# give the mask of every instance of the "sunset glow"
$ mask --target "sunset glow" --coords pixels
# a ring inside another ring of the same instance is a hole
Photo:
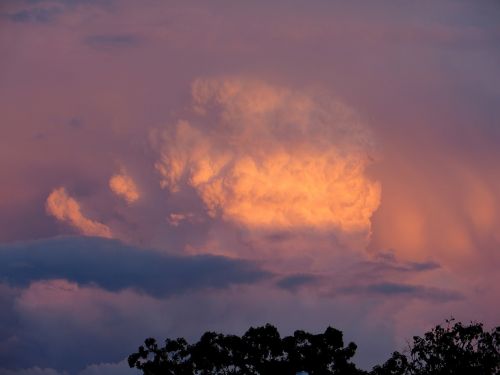
[[[0,6],[0,267],[0,375],[139,375],[128,367],[126,359],[146,337],[198,339],[205,330],[242,335],[249,327],[273,323],[284,336],[298,329],[322,333],[328,325],[337,328],[358,345],[356,363],[367,370],[407,344],[407,340],[452,316],[464,322],[477,321],[488,327],[499,325],[500,305],[500,36],[498,3],[466,1],[410,2],[270,1],[266,2],[86,0],[3,0]]]
[[[323,103],[317,103],[309,96],[281,88],[276,88],[261,82],[231,79],[227,80],[195,81],[193,92],[197,113],[206,114],[210,102],[215,102],[217,116],[213,124],[206,115],[196,119],[197,126],[181,119],[176,126],[173,134],[165,132],[161,160],[155,165],[163,178],[162,184],[174,193],[179,191],[183,183],[195,188],[205,205],[210,216],[215,217],[219,214],[225,219],[250,227],[274,229],[310,228],[321,230],[337,229],[342,232],[365,233],[368,237],[371,216],[380,203],[380,185],[365,176],[364,171],[369,161],[372,142],[367,131],[360,125],[346,107],[335,101],[322,97]]]

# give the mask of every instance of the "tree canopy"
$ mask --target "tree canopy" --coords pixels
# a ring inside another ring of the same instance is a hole
[[[206,332],[197,343],[190,345],[184,339],[180,338],[174,340],[166,339],[164,347],[159,347],[155,339],[150,338],[145,340],[145,345],[139,347],[138,352],[130,355],[128,361],[130,366],[142,370],[144,375],[169,374],[175,375],[210,374],[216,375],[237,374],[247,375],[272,374],[295,374],[302,371],[312,374],[362,374],[350,360],[356,352],[356,346],[353,342],[344,347],[343,334],[339,330],[329,327],[321,334],[313,334],[302,331],[296,331],[293,336],[281,338],[279,332],[274,326],[268,324],[262,327],[251,328],[241,337],[233,335],[225,335],[213,332]]]
[[[377,366],[372,370],[372,375],[421,375],[428,374],[443,375],[454,374],[483,375],[500,374],[500,327],[495,328],[489,332],[484,330],[482,323],[472,323],[468,325],[464,325],[460,322],[453,324],[454,319],[446,320],[446,327],[438,325],[421,337],[417,336],[413,337],[413,342],[404,353],[394,352],[391,358],[381,366]]]
[[[482,323],[473,323],[466,325],[448,320],[445,327],[438,325],[421,337],[417,336],[413,337],[413,342],[404,353],[396,352],[383,364],[375,366],[370,373],[360,369],[351,361],[356,351],[357,345],[351,342],[345,346],[342,332],[329,326],[322,334],[313,334],[299,330],[291,336],[281,338],[277,329],[269,323],[262,327],[250,328],[243,336],[227,335],[207,331],[195,344],[188,344],[184,338],[167,339],[164,346],[159,346],[155,339],[149,338],[128,359],[129,367],[139,369],[146,375],[223,375],[236,374],[247,375],[296,374],[302,372],[312,375],[413,375],[434,374],[438,375],[453,374],[487,375],[500,374],[500,326],[489,332],[484,330]]]

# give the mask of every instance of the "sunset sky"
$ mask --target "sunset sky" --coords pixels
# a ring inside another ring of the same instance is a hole
[[[241,335],[250,325],[275,324],[284,336],[299,328],[320,333],[330,324],[359,346],[354,362],[366,369],[387,359],[392,351],[404,349],[408,340],[452,316],[464,322],[481,321],[488,327],[500,324],[500,8],[498,1],[353,1],[301,0],[251,1],[207,0],[194,1],[124,0],[1,0],[0,9],[0,375],[102,375],[133,374],[125,360],[146,338],[185,337],[192,341],[208,330]]]

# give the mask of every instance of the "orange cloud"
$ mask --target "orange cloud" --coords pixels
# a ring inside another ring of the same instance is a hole
[[[47,213],[53,216],[62,222],[66,222],[75,228],[79,230],[82,234],[90,236],[95,236],[111,238],[112,237],[110,228],[103,224],[87,218],[82,214],[80,206],[78,202],[67,194],[66,189],[62,187],[53,190],[46,200],[46,207]]]
[[[123,173],[113,175],[109,181],[109,186],[112,191],[118,196],[124,199],[127,203],[131,204],[137,201],[140,196],[137,188],[135,183],[131,177],[126,174],[127,173],[121,172]]]
[[[195,214],[191,213],[184,213],[180,212],[178,213],[172,213],[168,216],[167,220],[169,224],[175,227],[179,226],[180,223],[187,220],[187,221],[191,222],[200,221],[200,218],[197,218]]]
[[[319,230],[336,230],[343,233],[368,235],[370,231],[370,218],[380,203],[381,185],[369,179],[365,173],[373,146],[372,137],[352,111],[336,100],[324,95],[308,94],[267,84],[263,82],[243,79],[210,79],[194,81],[192,91],[195,112],[200,116],[193,121],[180,120],[173,131],[165,131],[162,136],[161,156],[156,166],[162,177],[162,186],[175,193],[185,186],[195,188],[211,216],[219,216],[249,228],[266,229],[311,228]]]
[[[373,232],[371,248],[375,251],[390,248],[395,250],[401,259],[422,260],[432,259],[465,272],[473,274],[472,270],[484,269],[499,262],[499,253],[495,251],[500,243],[500,239],[497,235],[500,231],[500,200],[497,193],[500,186],[499,172],[489,166],[473,164],[456,153],[453,158],[443,158],[440,154],[445,152],[437,145],[429,142],[425,155],[408,147],[406,152],[398,151],[397,156],[386,151],[386,164],[379,174],[384,184],[384,192],[383,203],[373,219]]]

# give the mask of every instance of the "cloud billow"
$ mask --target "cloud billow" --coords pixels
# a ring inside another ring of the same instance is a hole
[[[208,214],[250,229],[263,230],[311,229],[324,232],[334,232],[342,235],[359,237],[363,243],[369,237],[372,215],[380,203],[381,185],[366,175],[365,170],[371,163],[374,146],[373,137],[354,112],[338,100],[326,94],[297,90],[243,77],[199,79],[192,84],[193,111],[191,120],[179,120],[175,127],[164,131],[159,138],[160,154],[156,167],[160,174],[162,186],[174,193],[194,188],[206,207]]]
[[[109,186],[112,192],[123,199],[129,204],[131,204],[135,202],[139,199],[140,195],[138,191],[137,187],[133,179],[123,171],[122,172],[114,175],[110,178],[109,182]]]

